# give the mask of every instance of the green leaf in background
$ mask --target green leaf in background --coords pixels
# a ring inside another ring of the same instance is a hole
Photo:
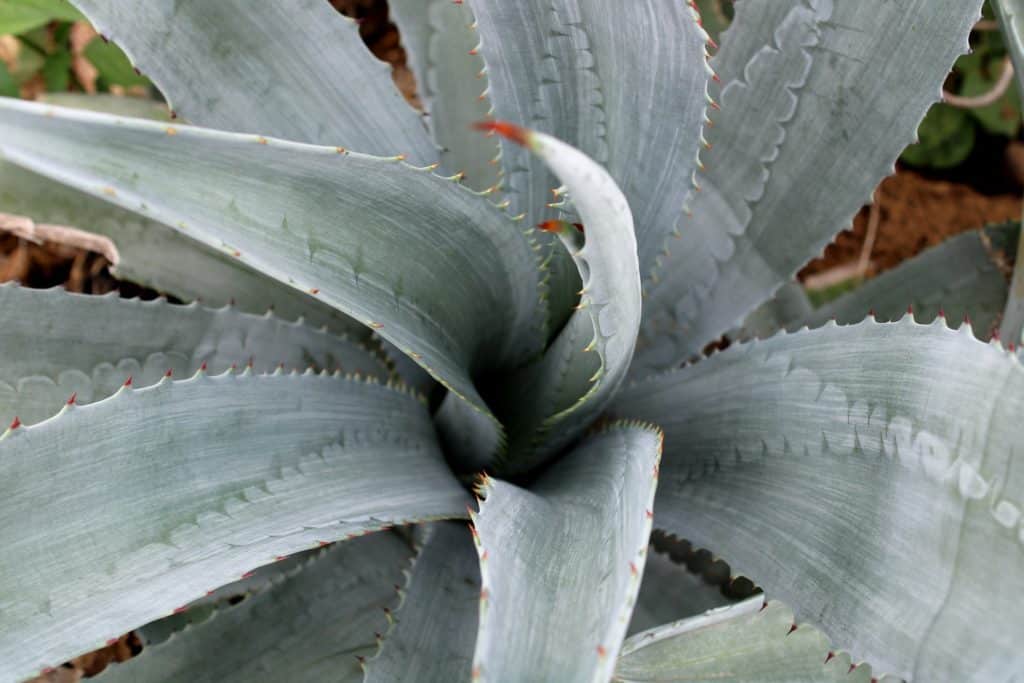
[[[83,19],[82,15],[66,0],[0,0],[0,34],[19,34],[46,24],[52,20],[75,21]]]
[[[48,91],[62,92],[68,90],[70,86],[70,72],[72,56],[66,49],[60,49],[46,57],[42,69],[42,74]]]
[[[17,97],[19,94],[18,86],[7,66],[2,62],[0,62],[0,95],[10,97]]]
[[[41,52],[27,41],[23,36],[19,36],[19,40],[21,48],[17,56],[17,60],[11,70],[11,74],[17,84],[21,85],[39,72],[43,65],[45,60],[45,54]]]
[[[719,42],[719,36],[730,24],[734,15],[733,0],[697,0],[697,7],[700,13],[703,27],[714,42]]]
[[[948,168],[958,165],[969,155],[973,147],[976,135],[974,126],[967,111],[944,104],[936,104],[928,112],[920,124],[918,131],[919,142],[907,147],[900,158],[903,162],[916,166],[929,166],[937,168]]]
[[[108,85],[115,85],[127,87],[136,86],[149,86],[150,80],[138,73],[120,48],[113,44],[97,36],[85,47],[84,56],[98,69],[100,78]]]
[[[999,100],[987,106],[967,110],[973,118],[979,122],[986,131],[1015,138],[1019,132],[1021,124],[1021,112],[1017,103],[1019,100],[1017,84],[1011,81],[1009,88]],[[989,60],[988,71],[976,70],[968,71],[964,76],[964,80],[960,90],[960,95],[972,97],[981,95],[993,90],[1002,71],[1002,59],[998,60]]]

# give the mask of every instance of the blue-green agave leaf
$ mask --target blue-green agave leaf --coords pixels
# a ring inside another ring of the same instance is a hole
[[[0,547],[0,680],[18,680],[100,646],[126,631],[169,614],[208,592],[282,556],[395,524],[464,516],[467,496],[442,459],[426,407],[399,389],[377,384],[309,374],[256,376],[248,372],[211,377],[202,372],[187,380],[162,382],[146,389],[125,388],[110,398],[85,406],[68,406],[59,416],[34,426],[12,425],[0,439]]]
[[[496,139],[467,134],[472,124],[492,115],[484,63],[478,49],[480,38],[469,5],[448,0],[391,0],[388,5],[391,15],[397,26],[416,78],[419,95],[428,114],[427,122],[435,140],[441,148],[441,165],[447,174],[462,174],[464,184],[479,191],[496,190],[501,178],[500,147]]]
[[[214,610],[198,608],[189,625],[160,644],[147,643],[142,653],[125,663],[109,665],[98,680],[107,683],[208,683],[232,681],[310,683],[328,680],[343,683],[358,683],[363,680],[360,659],[373,653],[376,647],[375,635],[387,627],[389,610],[398,602],[394,585],[402,580],[402,571],[412,555],[411,547],[395,533],[381,532],[339,543],[304,561],[299,567],[272,579],[270,585],[233,606],[225,604]]]
[[[468,0],[478,22],[480,53],[485,61],[495,116],[564,140],[606,167],[629,201],[635,220],[641,275],[647,276],[666,238],[676,228],[687,193],[691,190],[707,103],[706,88],[709,77],[705,47],[707,39],[692,3],[657,0],[527,0],[516,1]],[[562,184],[528,151],[506,142],[502,154],[506,187],[515,212],[526,212],[532,224],[551,216],[543,207],[554,199],[550,192]]]
[[[648,555],[639,592],[637,596],[627,635],[631,635],[663,624],[698,615],[708,610],[731,604],[736,601],[724,595],[719,587],[707,581],[701,574],[691,571],[684,565],[678,563],[662,552],[653,552],[653,546]]]
[[[521,226],[485,199],[448,180],[394,158],[388,159],[255,136],[121,118],[0,98],[0,150],[8,159],[161,222],[226,253],[293,288],[310,293],[376,330],[477,410],[487,411],[470,378],[476,372],[519,364],[540,350],[542,313],[537,258]]]
[[[362,152],[387,156],[403,154],[413,163],[424,165],[437,161],[437,151],[417,113],[406,104],[390,78],[390,66],[374,58],[360,38],[356,22],[334,11],[325,0],[298,0],[254,4],[246,0],[155,0],[126,4],[117,0],[72,0],[102,34],[119,45],[135,65],[153,81],[170,102],[173,110],[197,125],[282,138],[301,142],[349,147]]]
[[[463,523],[439,522],[428,527],[426,540],[416,559],[411,573],[403,591],[401,604],[395,615],[393,626],[383,638],[378,656],[366,661],[366,683],[395,683],[399,681],[470,681],[474,641],[477,633],[480,591],[480,574],[478,560],[469,531]]]
[[[521,371],[496,383],[501,388],[495,404],[507,421],[512,441],[498,468],[498,472],[522,472],[532,468],[573,440],[600,414],[625,377],[632,356],[641,314],[641,288],[632,216],[626,199],[609,173],[579,150],[548,135],[499,122],[483,126],[514,139],[546,163],[571,195],[584,225],[577,225],[563,221],[545,221],[540,228],[556,233],[578,268],[583,286],[577,310],[544,355]]]
[[[846,653],[832,651],[827,637],[811,625],[795,623],[793,612],[783,604],[773,601],[766,603],[761,595],[733,606],[710,610],[704,614],[654,628],[631,637],[623,646],[613,679],[614,683],[653,683],[657,681],[722,681],[732,682],[821,683],[835,681],[850,683],[877,683],[870,666],[863,664],[854,667]],[[887,676],[880,679],[886,683],[896,683]]]
[[[813,619],[836,644],[885,671],[914,680],[1006,680],[1024,670],[1024,624],[1011,596],[1024,592],[1024,540],[1020,416],[1024,408],[1024,370],[1016,356],[975,338],[967,325],[954,332],[940,319],[929,325],[916,324],[909,316],[897,323],[864,322],[851,326],[834,325],[735,346],[694,365],[640,382],[621,392],[610,412],[652,420],[665,429],[666,449],[655,512],[657,526],[715,552],[737,572],[756,580],[769,597],[786,600],[801,618]]]
[[[1024,4],[1019,0],[993,0],[991,5],[998,18],[1003,37],[1011,57],[1014,66],[1020,93],[1024,93]],[[1014,271],[1004,313],[1000,325],[1000,333],[1006,344],[1020,345],[1024,340],[1024,268],[1024,255],[1020,251],[1024,246],[1024,241],[1018,245],[1017,266]]]
[[[618,651],[627,628],[646,559],[662,438],[659,430],[642,424],[616,424],[589,438],[543,474],[529,490],[485,477],[479,489],[485,497],[474,520],[482,583],[479,629],[473,663],[473,676],[480,681],[552,680],[565,681],[607,681],[611,676]]]
[[[763,303],[745,319],[742,327],[729,335],[730,339],[746,340],[757,337],[762,338],[770,336],[776,332],[800,321],[812,314],[813,306],[801,283],[796,280],[780,287],[773,298]]]
[[[331,330],[356,337],[368,335],[370,329],[306,292],[282,286],[221,250],[215,249],[156,221],[146,218],[0,159],[0,211],[12,218],[32,220],[37,223],[74,228],[110,241],[103,252],[112,263],[111,270],[119,278],[172,295],[184,301],[202,300],[207,305],[222,306],[232,301],[242,310],[259,315],[273,308],[276,315],[288,320],[302,319],[315,326],[328,325]]]
[[[0,286],[0,422],[6,426],[15,416],[28,425],[55,415],[72,395],[78,404],[87,404],[115,394],[130,375],[136,388],[155,384],[168,373],[187,378],[202,367],[215,374],[249,365],[259,372],[269,372],[278,367],[337,371],[385,380],[392,374],[381,355],[362,344],[296,323],[284,322],[270,315],[258,316],[241,313],[232,308],[208,309],[195,304],[184,306],[160,301],[125,300],[111,294],[102,297],[71,294],[61,290],[35,290],[7,283]]]
[[[968,49],[967,36],[980,11],[981,0],[937,0],[836,2],[832,0],[754,0],[737,4],[735,21],[723,37],[722,49],[711,62],[723,85],[711,91],[719,102],[704,133],[712,147],[700,155],[705,166],[678,232],[647,295],[634,377],[677,366],[731,329],[786,282],[850,222],[907,144],[913,141],[919,122],[940,93],[940,87],[956,57]]]
[[[817,327],[834,318],[841,325],[860,321],[870,312],[880,321],[892,321],[900,318],[911,308],[917,322],[931,322],[941,314],[954,323],[969,318],[974,333],[983,341],[988,341],[997,330],[1007,299],[1008,286],[1013,267],[1020,227],[1017,223],[989,227],[955,236],[861,285],[854,290],[819,308],[803,318],[791,321],[786,327],[802,325]]]

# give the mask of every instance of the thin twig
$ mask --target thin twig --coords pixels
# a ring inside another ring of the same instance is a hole
[[[995,103],[1006,94],[1012,82],[1014,74],[1014,68],[1009,56],[1004,58],[1002,71],[999,78],[993,87],[989,91],[976,96],[969,97],[957,95],[943,89],[943,99],[945,103],[958,108],[973,109],[985,107]]]
[[[864,278],[870,265],[870,259],[877,236],[880,219],[880,202],[876,194],[874,200],[870,206],[867,230],[864,244],[863,244],[857,267],[857,276],[860,280]]]

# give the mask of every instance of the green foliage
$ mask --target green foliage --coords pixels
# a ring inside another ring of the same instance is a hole
[[[149,80],[135,71],[128,59],[120,49],[114,44],[97,37],[92,40],[85,49],[84,56],[98,69],[101,87],[113,85],[128,87],[149,85]]]
[[[63,93],[40,103],[0,97],[0,226],[26,237],[95,245],[122,275],[191,303],[145,302],[0,287],[0,419],[12,418],[0,441],[0,679],[18,681],[140,628],[144,653],[107,673],[114,681],[471,680],[476,681],[809,680],[1011,680],[1024,674],[1024,628],[1013,598],[1024,591],[1024,469],[1018,461],[1024,376],[1019,357],[989,340],[1011,288],[1006,283],[1019,226],[993,227],[955,239],[815,310],[792,277],[850,220],[917,130],[978,17],[982,0],[700,2],[705,22],[689,3],[654,0],[394,0],[393,8],[428,114],[408,107],[350,22],[320,0],[285,3],[75,0],[105,37],[85,48],[105,87],[145,85],[149,73],[177,114],[154,102]],[[1016,130],[999,110],[931,110],[918,151],[930,162],[963,154],[963,117],[1009,136]],[[68,16],[36,17],[21,38],[52,87],[68,90]],[[961,80],[966,93],[986,88],[1003,53],[985,37]],[[734,604],[702,576],[721,586],[758,585],[769,595]],[[681,542],[648,559],[653,528],[710,549]],[[980,321],[951,330],[942,308]],[[722,44],[712,59],[706,29]],[[725,334],[726,350],[705,354]]]
[[[7,34],[22,34],[38,28],[52,21],[71,22],[81,20],[82,16],[69,0],[0,0],[0,35]]]
[[[907,147],[900,159],[910,165],[937,168],[949,168],[957,165],[968,157],[974,146],[978,131],[1014,139],[1018,136],[1021,126],[1021,101],[1017,82],[1014,78],[1004,94],[994,102],[985,106],[964,108],[945,103],[936,103],[923,120],[918,131],[918,142]],[[972,52],[958,58],[949,81],[953,94],[965,97],[977,97],[995,89],[1005,67],[1008,54],[1002,33],[997,30],[976,31],[972,41]],[[986,5],[985,15],[990,21],[993,15]]]
[[[72,23],[85,20],[82,14],[67,0],[0,0],[0,35],[16,35],[21,46],[13,72],[0,62],[0,96],[18,97],[20,86],[38,75],[42,77],[47,92],[60,92],[83,88],[71,66],[73,61],[69,40]],[[86,46],[83,56],[98,70],[98,79],[94,86],[101,92],[107,92],[111,86],[130,87],[134,86],[149,87],[151,81],[135,70],[119,47],[98,36]]]

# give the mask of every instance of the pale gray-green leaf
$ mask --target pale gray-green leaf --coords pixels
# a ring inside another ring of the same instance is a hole
[[[293,288],[308,292],[370,326],[413,358],[446,386],[481,410],[485,409],[470,376],[486,369],[513,366],[539,351],[541,308],[538,290],[538,265],[523,228],[486,200],[448,180],[404,162],[254,136],[120,118],[0,98],[0,151],[13,161],[162,222],[227,253]]]
[[[991,5],[998,18],[1001,30],[1013,64],[1018,83],[1024,93],[1024,4],[1019,0],[992,0]],[[1000,326],[1000,334],[1005,343],[1020,345],[1024,340],[1022,336],[1024,329],[1024,256],[1021,252],[1024,248],[1024,241],[1019,246],[1016,254],[1018,266],[1014,270],[1012,282]]]
[[[711,609],[731,604],[735,601],[725,596],[719,587],[708,582],[699,574],[688,570],[687,566],[674,562],[667,554],[653,552],[653,548],[649,550],[640,590],[636,600],[627,635],[631,635],[666,623],[697,615]]]
[[[838,231],[845,229],[906,145],[914,140],[918,123],[940,93],[940,87],[956,57],[968,49],[967,36],[980,11],[981,0],[937,0],[836,2],[832,0],[750,0],[736,5],[736,18],[712,64],[724,84],[712,93],[721,103],[705,133],[713,148],[701,154],[705,167],[684,220],[645,302],[645,316],[633,376],[674,367],[735,326],[825,247]]]
[[[201,300],[208,305],[222,306],[232,301],[242,310],[261,315],[270,309],[286,320],[302,319],[314,326],[328,325],[332,330],[356,336],[368,336],[368,328],[307,293],[282,285],[247,266],[222,250],[214,249],[156,221],[146,218],[0,159],[0,212],[27,217],[41,223],[68,226],[106,237],[113,241],[119,257],[112,265],[112,271],[119,278],[167,293],[185,301]]]
[[[189,626],[205,622],[222,607],[226,607],[268,588],[296,571],[314,557],[322,554],[323,548],[319,547],[276,559],[274,563],[261,566],[247,573],[240,579],[219,587],[192,601],[184,609],[176,610],[173,614],[149,623],[134,630],[144,646],[155,645],[164,642],[173,635],[184,630]]]
[[[1024,671],[1024,624],[1010,597],[1024,591],[1023,467],[1019,461],[1024,405],[1024,372],[1017,358],[997,345],[979,342],[966,327],[951,331],[942,319],[923,326],[906,318],[899,322],[825,327],[734,346],[692,366],[637,383],[622,392],[610,412],[652,420],[665,429],[667,443],[656,509],[656,525],[719,554],[735,571],[756,580],[768,595],[790,603],[801,618],[813,619],[837,644],[885,671],[916,680],[1005,680]]]
[[[506,458],[498,465],[501,472],[522,472],[530,469],[572,441],[598,416],[624,379],[631,361],[641,316],[641,288],[633,220],[627,200],[609,173],[579,150],[546,134],[523,130],[527,147],[548,165],[573,198],[574,205],[585,225],[584,234],[567,221],[558,223],[558,235],[578,268],[583,285],[579,306],[565,327],[539,360],[501,383],[506,396],[502,398],[511,440]]]
[[[352,535],[421,519],[464,516],[466,495],[450,472],[438,448],[427,409],[415,399],[386,386],[308,374],[256,376],[248,373],[163,382],[147,389],[127,390],[88,406],[73,406],[40,425],[9,430],[0,441],[0,546],[0,679],[20,679],[100,646],[124,632],[155,619],[275,558]]]
[[[117,0],[73,0],[100,32],[118,44],[167,97],[173,109],[198,125],[318,144],[346,146],[360,152],[387,156],[402,154],[421,166],[437,160],[437,151],[417,113],[406,104],[391,80],[389,66],[373,57],[359,37],[357,22],[336,12],[325,0],[297,0],[254,4],[246,0],[155,0],[126,4]]]
[[[626,195],[635,217],[640,271],[646,277],[670,232],[676,228],[686,195],[690,191],[707,101],[706,35],[698,25],[696,13],[686,3],[655,0],[525,0],[517,1],[469,0],[476,17],[495,115],[562,139],[605,166]],[[527,213],[532,224],[544,217],[543,207],[553,199],[550,191],[560,185],[538,159],[512,144],[504,143],[502,155],[506,184],[514,211]]]
[[[730,339],[747,340],[753,338],[764,338],[805,318],[812,313],[813,307],[801,283],[796,280],[782,286],[775,294],[773,298],[765,302],[748,316],[739,330],[729,335]]]
[[[876,277],[792,324],[804,324],[815,328],[834,318],[841,324],[859,322],[871,312],[881,321],[898,320],[911,306],[917,322],[931,322],[942,312],[948,320],[957,323],[966,317],[971,321],[974,334],[984,341],[988,341],[996,330],[1007,299],[1008,282],[1017,249],[1019,223],[994,226],[956,236]]]
[[[503,481],[485,479],[481,491],[486,497],[474,519],[482,580],[480,624],[473,663],[474,676],[483,681],[555,680],[562,681],[608,681],[629,621],[646,558],[661,441],[659,431],[642,425],[618,424],[590,437],[543,474],[528,491]]]
[[[486,119],[491,113],[484,63],[477,50],[480,39],[475,27],[475,20],[468,5],[447,0],[391,0],[388,6],[392,18],[396,24],[416,78],[419,95],[428,114],[427,121],[435,140],[441,148],[441,164],[448,174],[463,173],[465,184],[479,191],[484,191],[496,186],[500,180],[500,147],[497,139],[470,134],[472,123]]]
[[[212,374],[249,364],[258,372],[271,372],[280,365],[289,370],[311,367],[387,380],[391,373],[381,356],[358,343],[297,323],[287,323],[270,315],[258,316],[241,313],[232,308],[210,309],[197,305],[172,305],[163,300],[149,301],[120,299],[114,294],[95,296],[71,294],[59,289],[41,291],[6,283],[0,287],[0,424],[7,425],[15,415],[28,425],[54,415],[73,393],[78,403],[85,404],[111,396],[131,376],[136,387],[153,385],[169,371],[179,377],[188,377],[205,364]]]
[[[823,683],[827,681],[842,681],[850,683],[874,683],[871,667],[863,664],[852,669],[849,655],[832,652],[828,638],[811,625],[796,625],[792,610],[778,602],[765,602],[761,595],[733,606],[712,610],[702,615],[657,627],[631,637],[623,646],[613,679],[617,683],[649,683],[669,681],[725,681],[732,682]]]
[[[366,662],[366,683],[395,683],[399,681],[470,681],[473,647],[477,631],[480,593],[480,574],[477,555],[466,525],[453,522],[439,522],[428,528],[428,538],[416,559],[409,579],[402,594],[402,602],[394,618],[395,624],[385,635],[378,655]]]
[[[218,683],[223,681],[311,683],[328,680],[338,683],[358,683],[364,679],[358,657],[370,656],[376,648],[375,633],[387,628],[386,608],[393,608],[398,601],[395,589],[412,554],[409,545],[394,533],[382,532],[340,543],[303,563],[299,569],[275,578],[270,586],[233,606],[224,606],[208,615],[197,615],[196,621],[161,644],[148,644],[140,655],[124,663],[109,665],[100,678],[103,683]]]

